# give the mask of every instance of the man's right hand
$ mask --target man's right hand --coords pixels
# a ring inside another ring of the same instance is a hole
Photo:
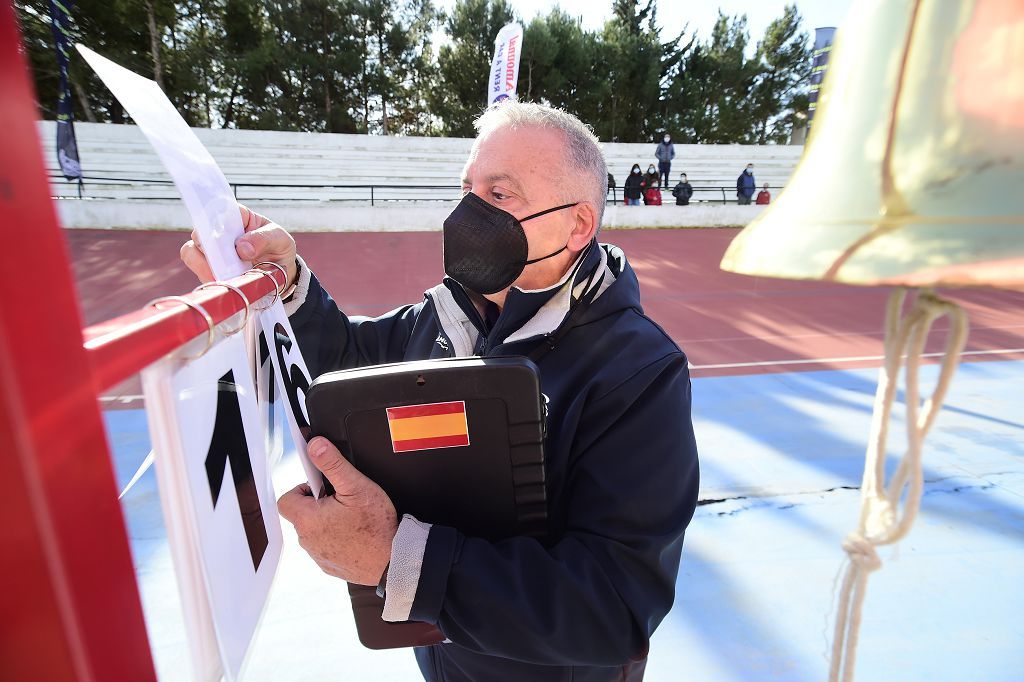
[[[294,283],[297,271],[295,240],[285,229],[261,215],[240,204],[238,204],[245,234],[235,241],[235,250],[240,259],[252,263],[267,261],[276,263],[285,269],[288,275],[287,287]],[[199,235],[193,230],[189,241],[181,247],[180,256],[185,265],[203,282],[214,281],[214,277],[200,242]]]

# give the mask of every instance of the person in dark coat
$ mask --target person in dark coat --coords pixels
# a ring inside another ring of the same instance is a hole
[[[685,173],[681,173],[680,180],[673,189],[672,193],[676,200],[676,205],[681,206],[688,205],[689,201],[693,194],[693,189],[688,181]]]
[[[671,168],[671,163],[675,156],[674,144],[672,143],[670,134],[666,131],[662,140],[656,148],[656,157],[658,160],[658,167],[661,185],[666,189],[668,188]]]
[[[741,205],[750,205],[756,186],[756,182],[753,173],[753,164],[747,164],[746,169],[738,176],[736,185],[738,202]]]
[[[629,175],[627,177],[624,186],[624,198],[626,205],[638,206],[643,193],[644,186],[643,176],[639,164],[634,164]]]
[[[644,205],[661,205],[661,196],[659,182],[660,181],[659,174],[654,165],[652,163],[643,177],[644,196]]]
[[[581,682],[640,681],[653,632],[672,606],[685,531],[696,508],[699,480],[687,359],[675,342],[643,312],[637,277],[620,248],[597,242],[606,189],[606,167],[596,136],[572,114],[536,104],[511,101],[487,110],[477,121],[479,133],[461,178],[466,194],[443,226],[445,278],[418,301],[376,318],[345,315],[297,253],[293,237],[265,219],[242,221],[254,228],[235,243],[240,256],[278,262],[288,273],[285,307],[310,373],[431,358],[526,356],[534,360],[549,407],[544,444],[548,534],[544,540],[523,536],[492,540],[466,535],[458,528],[398,513],[385,491],[354,468],[326,438],[312,438],[309,459],[326,475],[338,493],[317,503],[302,484],[278,499],[279,511],[298,531],[302,547],[327,574],[382,590],[385,621],[419,621],[437,626],[447,642],[414,650],[423,677],[432,681],[544,682],[571,679]],[[210,275],[203,253],[191,241],[182,248],[182,260],[202,278]],[[512,255],[507,245],[522,236],[528,248]],[[389,253],[372,254],[386,270]]]

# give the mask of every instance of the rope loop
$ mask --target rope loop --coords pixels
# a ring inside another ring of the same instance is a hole
[[[864,572],[872,572],[881,568],[882,563],[875,549],[875,544],[859,533],[854,532],[847,535],[842,545],[850,560],[859,569]]]
[[[966,342],[968,331],[966,315],[957,304],[941,298],[927,290],[919,292],[907,313],[901,317],[906,291],[900,287],[891,293],[887,306],[885,329],[885,362],[880,374],[875,399],[861,491],[860,519],[857,529],[844,539],[842,546],[850,560],[840,595],[829,677],[830,681],[852,682],[862,609],[869,574],[883,566],[875,547],[896,542],[907,534],[918,513],[923,492],[922,454],[924,441],[945,398]],[[907,449],[887,485],[885,479],[888,429],[903,360],[905,359]],[[936,387],[922,405],[919,387],[919,370],[927,339],[936,320],[944,316],[949,316],[950,326]]]

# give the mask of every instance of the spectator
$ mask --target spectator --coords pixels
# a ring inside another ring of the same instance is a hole
[[[689,201],[693,194],[693,189],[687,179],[687,175],[682,173],[679,181],[672,191],[673,196],[676,198],[676,205],[682,206],[688,205]]]
[[[624,184],[624,200],[626,205],[638,206],[643,192],[643,178],[639,164],[634,164],[631,171]]]
[[[748,163],[745,169],[737,179],[736,185],[738,202],[741,205],[750,205],[752,197],[756,188],[756,182],[753,173],[753,164]]]
[[[612,191],[612,202],[614,203],[616,199],[614,191],[617,187],[615,179],[610,170],[607,174],[607,182],[608,180],[607,188]],[[607,192],[606,195],[607,198]]]
[[[758,205],[767,205],[770,203],[771,197],[768,183],[765,183],[762,190],[758,194],[755,203]]]
[[[659,143],[656,149],[656,157],[658,160],[658,168],[660,177],[663,181],[663,187],[667,190],[669,183],[671,163],[675,155],[674,145],[671,141],[671,135],[666,132],[661,143]]]
[[[644,196],[644,205],[661,205],[661,194],[659,186],[659,174],[654,165],[651,164],[643,178]]]

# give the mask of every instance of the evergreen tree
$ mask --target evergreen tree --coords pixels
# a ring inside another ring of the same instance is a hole
[[[761,73],[757,59],[748,59],[745,55],[748,38],[745,16],[730,18],[720,12],[709,41],[695,45],[681,61],[667,87],[676,130],[679,130],[683,141],[695,143],[746,143],[752,140],[754,107],[751,93]]]
[[[663,125],[658,116],[661,93],[661,62],[663,53],[656,21],[656,0],[613,0],[613,18],[606,23],[602,35],[605,62],[609,68],[610,97],[604,107],[598,111],[598,119],[592,122],[599,138],[613,142],[633,142],[652,139],[654,135]]]
[[[787,5],[783,15],[769,24],[764,37],[758,44],[757,57],[761,63],[761,75],[752,92],[752,114],[754,126],[754,141],[760,144],[785,142],[791,134],[794,115],[799,112],[806,114],[807,109],[805,88],[809,80],[812,64],[812,53],[809,34],[800,31],[801,19],[795,5]]]
[[[441,128],[444,135],[462,137],[475,136],[473,121],[486,106],[486,83],[493,53],[494,39],[502,27],[514,20],[512,11],[506,0],[458,0],[446,24],[448,35],[452,42],[440,48],[438,56],[439,82],[428,99],[432,111],[442,122]]]
[[[434,71],[426,61],[432,57],[431,34],[439,15],[430,0],[409,0],[399,5],[387,0],[362,0],[358,9],[360,69],[358,88],[362,119],[361,131],[388,134],[429,130],[430,123],[425,100],[432,87],[431,81]]]
[[[496,34],[515,17],[507,0],[458,0],[447,18],[429,0],[77,0],[72,15],[82,42],[120,64],[157,82],[190,125],[352,133],[474,136],[473,121],[486,105],[486,83]],[[676,38],[662,42],[657,21],[658,0],[610,0],[611,17],[599,31],[584,31],[579,20],[556,8],[531,20],[525,30],[519,82],[519,97],[564,108],[592,125],[601,140],[630,142],[651,141],[667,130],[683,143],[784,142],[798,117],[806,112],[806,84],[811,62],[808,34],[801,30],[801,17],[792,4],[768,28],[749,59],[746,18],[720,14],[711,35],[701,39],[684,29]],[[47,0],[14,0],[44,117],[54,117],[58,79]],[[126,122],[125,112],[79,57],[73,53],[70,72],[76,119]],[[449,40],[436,51],[431,39],[442,21]]]
[[[547,103],[577,114],[584,121],[595,121],[599,119],[598,112],[611,94],[611,86],[604,74],[608,72],[603,63],[602,46],[596,34],[583,31],[578,20],[556,8],[544,17],[537,16],[525,29],[520,67],[519,90],[522,99]]]

